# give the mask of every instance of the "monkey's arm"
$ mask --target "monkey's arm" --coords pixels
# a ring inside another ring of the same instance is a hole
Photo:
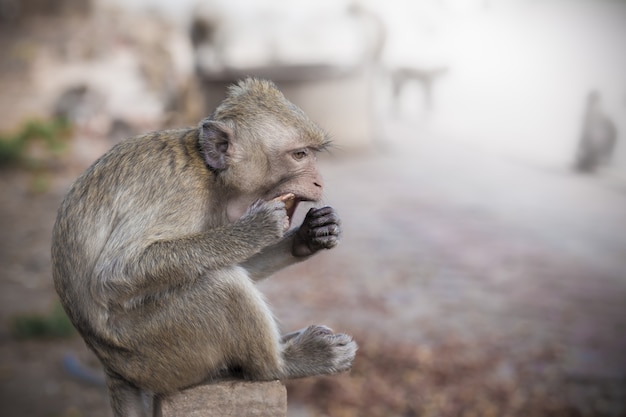
[[[263,279],[288,266],[307,259],[321,249],[331,249],[338,244],[341,233],[341,223],[336,211],[332,207],[311,208],[300,227],[288,233],[285,238],[276,244],[266,248],[246,261],[242,265],[248,272],[251,278],[256,281]]]
[[[125,302],[174,287],[187,284],[210,271],[238,265],[249,259],[266,247],[282,239],[284,221],[286,214],[283,201],[270,201],[253,205],[243,217],[234,223],[193,235],[154,241],[143,248],[134,248],[124,247],[114,252],[105,251],[99,260],[99,267],[96,272],[102,286],[115,292],[115,299]]]
[[[308,259],[308,256],[300,257],[293,256],[292,250],[295,237],[297,231],[293,230],[288,233],[283,240],[274,245],[267,247],[257,254],[245,261],[242,265],[248,272],[251,279],[258,281],[266,278],[276,272],[295,263]]]

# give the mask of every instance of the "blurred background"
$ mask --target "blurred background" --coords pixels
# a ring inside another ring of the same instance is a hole
[[[99,366],[61,312],[51,281],[50,232],[62,197],[76,176],[115,143],[140,132],[194,124],[213,111],[229,84],[248,74],[273,79],[284,93],[330,133],[336,147],[319,161],[327,184],[326,199],[342,216],[345,236],[340,247],[278,274],[261,285],[285,331],[320,322],[354,335],[361,347],[351,374],[289,382],[289,416],[626,416],[626,2],[619,0],[267,0],[252,2],[239,0],[0,0],[0,391],[0,408],[5,416],[110,416],[105,389],[98,383]],[[79,377],[71,370],[76,359],[95,374]]]

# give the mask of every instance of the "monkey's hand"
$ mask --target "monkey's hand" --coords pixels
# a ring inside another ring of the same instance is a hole
[[[285,202],[279,199],[275,199],[270,201],[259,200],[251,205],[243,216],[235,225],[241,228],[247,238],[259,237],[262,240],[263,246],[271,245],[283,238],[285,230],[288,228],[289,220],[285,206]]]
[[[340,220],[334,209],[330,207],[324,207],[322,208],[311,208],[307,214],[302,224],[299,229],[295,234],[292,249],[292,254],[297,257],[309,256],[315,253],[321,249],[330,249],[336,246],[339,242],[341,231]]]

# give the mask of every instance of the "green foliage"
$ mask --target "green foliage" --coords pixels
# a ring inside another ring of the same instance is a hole
[[[34,313],[18,315],[13,317],[10,324],[11,332],[14,336],[20,339],[39,339],[62,338],[70,338],[76,334],[75,329],[59,303],[55,304],[48,314],[43,314]]]
[[[70,130],[70,125],[65,119],[57,119],[48,120],[31,120],[26,122],[18,132],[11,134],[0,134],[0,167],[23,161],[28,145],[34,141],[41,141],[52,153],[60,153],[65,147],[63,139],[67,136]]]

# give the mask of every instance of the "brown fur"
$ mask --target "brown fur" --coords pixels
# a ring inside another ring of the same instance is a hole
[[[281,338],[271,312],[253,282],[289,265],[305,259],[321,249],[335,247],[340,235],[339,219],[331,207],[310,210],[301,227],[285,233],[289,212],[280,196],[293,195],[296,201],[320,201],[323,183],[316,169],[315,152],[328,144],[327,136],[303,112],[284,98],[271,82],[247,79],[232,87],[223,103],[195,128],[155,132],[124,141],[95,162],[73,185],[62,204],[53,233],[53,275],[56,289],[72,322],[104,365],[115,416],[145,415],[141,398],[146,392],[157,397],[234,371],[248,379],[264,380],[299,377],[340,372],[350,368],[357,346],[348,335],[334,334],[323,326],[313,326]]]

